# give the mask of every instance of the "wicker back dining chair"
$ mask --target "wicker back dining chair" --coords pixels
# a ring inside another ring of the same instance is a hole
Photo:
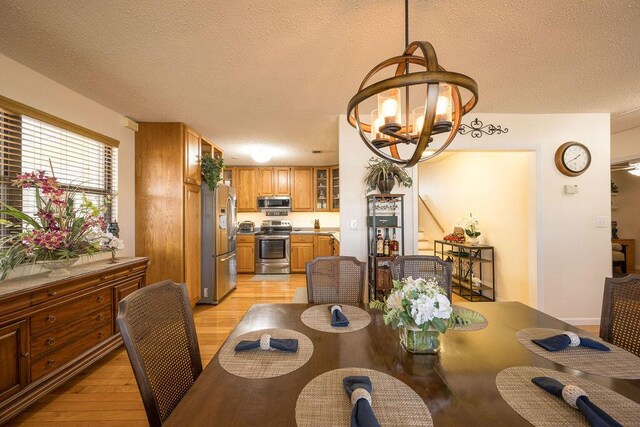
[[[635,274],[620,278],[605,278],[605,284],[599,336],[604,340],[640,356],[640,275]]]
[[[436,278],[438,284],[446,293],[450,301],[452,297],[452,263],[443,260],[436,256],[425,256],[419,255],[417,256],[400,256],[390,263],[391,275],[393,280],[398,280],[409,277],[427,279]]]
[[[363,291],[366,279],[366,264],[353,257],[339,256],[328,256],[326,257],[318,257],[306,264],[308,302],[317,304],[332,303],[363,303]]]
[[[148,420],[151,426],[159,426],[164,422],[185,395],[202,371],[202,363],[186,284],[177,284],[167,280],[135,291],[120,301],[117,320],[144,404]]]

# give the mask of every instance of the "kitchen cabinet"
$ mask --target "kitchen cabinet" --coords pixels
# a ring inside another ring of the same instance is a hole
[[[230,186],[231,187],[236,188],[237,183],[236,172],[236,168],[230,167],[225,167],[223,170],[223,183]]]
[[[312,212],[314,207],[313,194],[313,168],[309,167],[296,167],[292,169],[292,211],[297,212]]]
[[[306,269],[306,263],[312,261],[314,258],[314,235],[291,235],[290,246],[291,244],[290,267],[291,273],[305,273]]]
[[[238,234],[237,239],[237,267],[238,273],[255,273],[255,237],[253,234],[245,235]]]
[[[332,255],[335,256],[340,256],[340,242],[336,239],[334,239],[333,242],[333,250]]]
[[[258,183],[259,181],[258,168],[236,168],[237,186],[237,212],[257,212]]]
[[[290,185],[290,168],[277,167],[273,169],[274,179],[274,196],[290,196],[291,192]]]
[[[200,165],[199,161],[200,150],[213,153],[220,153],[209,141],[199,139],[198,134],[182,123],[166,123],[144,122],[139,124],[139,129],[135,137],[135,157],[136,161],[135,182],[135,239],[136,255],[152,258],[147,277],[150,283],[156,283],[168,279],[178,283],[186,283],[191,301],[194,305],[199,300],[201,251],[199,247],[201,235],[200,208]]]
[[[0,407],[0,425],[9,425],[10,419],[48,393],[72,378],[122,345],[122,338],[115,326],[119,299],[146,284],[147,258],[120,258],[116,264],[109,264],[105,260],[88,263],[78,267],[72,267],[70,276],[62,278],[51,278],[41,275],[11,279],[2,284],[8,288],[0,296]]]
[[[201,194],[199,186],[185,185],[185,192],[184,228],[185,244],[184,254],[185,262],[185,282],[187,286],[191,303],[194,304],[200,299],[201,279]]]
[[[200,185],[201,181],[200,161],[201,151],[201,146],[200,137],[196,132],[189,128],[185,128],[185,138],[184,151],[185,167],[184,174],[185,178],[184,181],[191,184]]]
[[[275,168],[262,167],[257,168],[258,174],[258,196],[290,196],[290,191],[289,178],[290,168],[278,167]]]
[[[339,166],[334,166],[330,168],[331,184],[331,198],[330,211],[335,212],[339,211],[340,205],[340,201],[339,170]]]
[[[29,341],[27,324],[27,320],[21,320],[0,328],[0,365],[3,369],[0,369],[0,401],[4,400],[16,393],[26,386],[28,382],[29,364]]]
[[[334,238],[330,235],[315,235],[314,238],[314,257],[331,256],[333,255],[333,242]]]
[[[314,168],[314,211],[329,211],[330,187],[329,185],[330,177],[329,167],[323,167],[321,168]]]

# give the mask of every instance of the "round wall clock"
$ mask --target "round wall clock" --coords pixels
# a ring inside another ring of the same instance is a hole
[[[561,145],[557,150],[555,156],[555,162],[556,166],[561,173],[567,176],[573,177],[578,176],[585,172],[589,168],[591,161],[591,154],[588,148],[582,144],[574,141],[570,141]]]

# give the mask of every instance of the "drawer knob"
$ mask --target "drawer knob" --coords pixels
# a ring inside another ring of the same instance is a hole
[[[102,296],[98,296],[97,299],[98,302],[102,302],[104,301],[104,297]]]
[[[50,345],[49,346],[54,344],[55,342],[55,338],[53,337],[51,337],[47,339],[46,344],[46,345]]]
[[[99,314],[96,318],[99,322],[100,321],[104,320],[104,316],[103,314]]]
[[[97,335],[99,339],[100,338],[104,335],[103,332],[99,332]]]
[[[48,291],[48,296],[55,296],[57,295],[57,291]]]
[[[47,362],[47,366],[49,367],[53,367],[55,366],[57,362],[54,360],[53,359],[49,359]]]
[[[21,357],[25,358],[29,356],[29,352],[24,352],[20,354]]]
[[[56,320],[56,316],[52,315],[49,315],[46,320],[50,323],[54,323]]]

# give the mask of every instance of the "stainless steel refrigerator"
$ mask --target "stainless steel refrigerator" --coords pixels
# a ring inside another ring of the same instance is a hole
[[[201,187],[202,201],[201,205],[202,211],[202,241],[201,252],[202,265],[201,272],[201,296],[200,303],[209,304],[217,304],[230,292],[237,287],[237,260],[236,256],[237,242],[236,193],[234,188],[220,184],[213,192],[203,183]]]

